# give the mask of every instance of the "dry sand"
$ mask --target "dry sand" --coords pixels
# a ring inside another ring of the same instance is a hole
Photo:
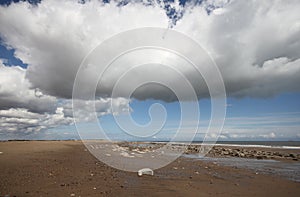
[[[0,196],[84,196],[299,196],[300,192],[300,183],[295,182],[276,176],[257,174],[253,171],[245,169],[239,169],[232,167],[221,166],[212,162],[205,162],[181,157],[169,165],[161,169],[155,171],[154,176],[148,176],[138,177],[136,173],[126,172],[116,170],[100,162],[87,151],[82,143],[77,141],[26,141],[22,142],[0,142],[0,183]]]

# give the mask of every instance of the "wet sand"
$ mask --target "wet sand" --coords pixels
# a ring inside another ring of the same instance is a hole
[[[138,177],[136,173],[120,171],[112,168],[99,161],[87,151],[84,145],[78,141],[21,141],[19,142],[1,142],[0,145],[0,186],[0,196],[110,196],[299,196],[300,190],[300,183],[286,179],[277,175],[268,175],[262,174],[250,169],[239,168],[232,166],[221,165],[214,161],[204,161],[185,157],[181,157],[169,165],[154,172],[154,176],[146,176]],[[300,162],[291,160],[287,162]],[[292,150],[297,155],[297,150]]]

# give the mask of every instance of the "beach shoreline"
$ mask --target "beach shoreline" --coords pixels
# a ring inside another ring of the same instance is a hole
[[[225,151],[229,148],[233,150],[239,147],[224,147],[216,146],[207,158],[203,160],[185,156],[194,155],[194,144],[189,152],[163,168],[154,171],[154,176],[146,176],[138,177],[136,173],[117,170],[101,162],[91,155],[81,141],[10,141],[8,142],[0,142],[0,167],[1,171],[0,176],[0,196],[117,196],[233,196],[298,196],[300,189],[300,183],[286,178],[277,174],[265,174],[255,170],[241,167],[234,165],[229,166],[208,158],[226,158],[249,159],[258,162],[257,158],[243,158],[239,156],[226,155],[222,157],[216,152]],[[276,158],[279,163],[286,164],[297,164],[300,162],[288,157]],[[295,149],[272,149],[275,152],[282,151],[282,154],[294,154],[298,158],[299,150]],[[270,149],[260,148],[255,151],[270,152]],[[256,148],[250,147],[246,148],[241,149],[253,150]],[[265,161],[266,159],[262,157],[261,161]],[[273,160],[269,157],[267,160]]]

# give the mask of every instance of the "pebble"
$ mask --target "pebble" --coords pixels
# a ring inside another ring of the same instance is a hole
[[[73,193],[71,194],[69,195],[73,197],[76,195]]]
[[[300,159],[300,154],[296,153],[285,153],[277,151],[257,150],[253,150],[237,148],[219,147],[217,146],[212,148],[209,152],[212,156],[223,156],[228,157],[226,156],[237,157],[247,158],[266,159],[280,159],[284,158],[285,159],[299,161]],[[189,145],[186,150],[186,154],[189,154],[194,153],[199,151],[199,147],[196,145]]]

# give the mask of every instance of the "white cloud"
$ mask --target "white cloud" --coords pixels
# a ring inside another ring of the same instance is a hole
[[[125,114],[129,113],[132,110],[129,105],[130,100],[123,98],[113,98],[115,99],[108,98],[102,99],[104,98],[100,98],[94,101],[86,100],[75,100],[77,109],[74,113],[78,114],[75,116],[76,120],[81,122],[96,121],[96,114],[98,118],[99,117],[108,114],[115,114],[113,115]],[[73,116],[72,104],[71,100],[65,100],[64,105],[63,103],[64,113],[68,116]],[[111,110],[113,109],[114,111]]]
[[[284,92],[299,91],[300,76],[300,13],[300,4],[299,0],[277,1],[206,1],[202,4],[192,7],[188,5],[182,18],[173,29],[180,31],[193,38],[208,50],[215,60],[223,76],[228,96],[241,97],[247,96],[256,97],[268,97]],[[24,62],[29,64],[27,76],[33,86],[48,94],[61,97],[70,98],[72,91],[74,78],[81,60],[92,49],[106,39],[115,34],[130,29],[149,26],[160,27],[168,27],[169,19],[164,10],[158,5],[146,6],[141,3],[130,3],[123,7],[117,7],[116,3],[104,4],[98,1],[89,1],[83,4],[72,1],[44,0],[37,6],[32,6],[24,2],[16,3],[9,6],[0,8],[0,34],[6,44],[16,50],[15,55]],[[173,100],[172,92],[157,87],[149,86],[134,95],[139,99],[155,98],[166,100]],[[201,80],[190,68],[182,69],[183,65],[175,65],[191,82],[200,97],[208,97],[206,85],[199,86]],[[143,79],[144,75],[156,78],[162,77],[167,80],[180,86],[178,80],[167,73],[158,75],[158,69],[145,69],[129,75],[129,79]],[[130,67],[124,63],[122,68],[117,68],[113,75],[108,75],[103,85],[108,90],[98,89],[102,96],[110,94],[114,80]],[[134,82],[127,82],[123,89],[124,93]],[[206,14],[208,8],[215,9],[210,15]]]
[[[147,6],[140,4],[135,4],[126,6],[122,8],[117,7],[115,3],[107,4],[103,4],[99,1],[93,1],[81,4],[71,0],[64,1],[52,0],[44,0],[37,6],[31,6],[27,3],[23,2],[0,8],[0,23],[1,27],[0,34],[6,44],[16,49],[15,55],[29,65],[27,75],[34,86],[39,88],[48,94],[62,97],[71,98],[74,78],[78,68],[82,60],[89,51],[106,39],[119,32],[139,27],[156,26],[167,27],[168,21],[165,11],[157,7]]]
[[[47,129],[55,127],[61,125],[67,125],[72,123],[73,119],[69,117],[65,117],[62,108],[57,108],[56,112],[52,114],[42,114],[31,112],[30,113],[27,109],[17,108],[13,109],[12,107],[12,109],[4,110],[0,110],[0,122],[1,126],[0,128],[0,132],[7,133],[19,133],[24,134],[34,132],[38,132],[44,129]]]
[[[203,7],[194,7],[192,11],[185,14],[185,15],[175,28],[191,36],[205,47],[212,55],[220,69],[226,86],[227,95],[238,97],[248,96],[255,97],[263,97],[272,96],[284,92],[299,92],[300,74],[300,15],[298,11],[300,8],[300,2],[296,0],[280,1],[254,1],[232,1],[221,8],[215,13],[208,15]]]
[[[20,113],[24,113],[30,116],[48,115],[48,125],[56,125],[63,122],[63,117],[67,119],[72,116],[70,101],[61,98],[71,98],[74,78],[81,60],[92,49],[106,39],[120,32],[134,28],[150,26],[159,27],[168,27],[169,19],[163,9],[159,6],[146,6],[140,3],[131,3],[123,7],[117,7],[115,3],[103,4],[99,1],[89,1],[84,4],[80,4],[75,1],[44,0],[37,6],[32,6],[25,2],[14,3],[9,6],[0,6],[0,35],[3,41],[7,46],[15,49],[15,56],[29,65],[27,70],[17,67],[6,67],[0,64],[0,109],[3,114],[8,113],[14,108]],[[184,16],[177,23],[174,29],[184,33],[194,39],[207,49],[215,60],[223,76],[228,96],[239,97],[247,96],[256,97],[265,97],[287,92],[300,92],[300,22],[300,4],[298,0],[275,1],[271,0],[261,1],[221,1],[208,1],[198,6],[185,8]],[[160,68],[155,69],[146,68],[130,75],[128,83],[124,84],[124,92],[134,84],[136,79],[142,80],[146,75],[157,79],[161,77],[179,86],[177,78]],[[170,92],[156,86],[148,86],[135,94],[136,98],[142,99],[153,98],[165,100],[173,100]],[[184,75],[188,76],[193,86],[198,88],[197,94],[201,97],[208,96],[206,86],[199,86],[199,79],[190,68],[180,68]],[[122,67],[112,71],[107,77],[103,85],[108,88],[103,92],[109,96],[113,82],[128,68],[125,63]],[[111,112],[109,108],[110,98],[99,98],[96,102],[96,110],[99,115]],[[2,116],[4,124],[12,124],[13,121],[33,124],[35,119],[29,121],[25,118],[9,117]],[[115,105],[120,107],[119,111],[129,111],[128,101],[121,98],[115,98]],[[84,107],[90,110],[94,109],[86,101],[82,101]],[[208,15],[206,10],[213,4],[212,9],[219,8]],[[84,115],[83,119],[89,120],[89,116]],[[12,130],[16,127],[5,127]]]
[[[19,108],[26,108],[33,112],[55,112],[56,108],[57,99],[54,97],[46,95],[43,95],[40,91],[36,89],[32,89],[30,82],[25,78],[26,70],[22,68],[17,66],[13,67],[8,67],[4,66],[0,60],[0,109]]]
[[[17,66],[7,67],[0,62],[0,132],[23,133],[38,132],[42,130],[52,128],[63,125],[68,125],[73,123],[72,100],[64,99],[57,99],[56,97],[45,95],[38,90],[31,88],[31,84],[25,76],[27,70]],[[93,110],[95,111],[98,117],[107,114],[112,113],[111,108],[112,104],[116,113],[126,113],[130,111],[129,104],[129,100],[122,98],[116,98],[114,99],[99,99],[95,100],[95,103],[91,101],[80,101],[82,110],[80,121],[85,121],[85,122],[93,120],[94,116]]]

